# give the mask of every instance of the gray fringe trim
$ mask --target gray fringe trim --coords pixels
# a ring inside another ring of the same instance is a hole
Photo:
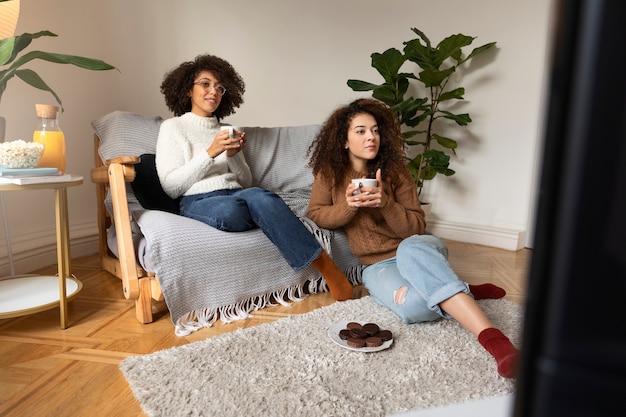
[[[230,323],[237,320],[244,320],[253,316],[249,313],[266,307],[279,305],[290,306],[292,302],[300,302],[308,297],[308,293],[312,294],[329,291],[324,277],[320,276],[315,279],[307,281],[302,285],[294,286],[244,300],[234,304],[214,308],[200,309],[189,312],[179,318],[175,324],[175,335],[180,336],[186,336],[205,327],[210,327],[219,319],[224,323]],[[344,271],[349,281],[354,285],[361,285],[361,265],[355,265]]]

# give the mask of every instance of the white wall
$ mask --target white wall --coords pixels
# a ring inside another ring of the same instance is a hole
[[[497,40],[497,51],[477,61],[463,72],[466,104],[473,121],[459,139],[458,157],[453,160],[454,177],[435,180],[427,189],[427,196],[434,204],[433,231],[445,237],[504,247],[523,245],[533,207],[534,164],[541,128],[542,95],[546,48],[549,41],[550,2],[539,0],[520,2],[512,0],[369,1],[345,0],[291,1],[269,0],[258,2],[243,0],[217,1],[113,0],[23,0],[17,33],[49,29],[60,37],[36,39],[30,48],[99,58],[117,66],[119,70],[100,73],[45,63],[34,63],[30,67],[36,70],[62,98],[65,109],[60,121],[68,146],[68,172],[84,175],[86,184],[69,190],[72,248],[74,256],[95,252],[96,219],[94,186],[88,180],[93,161],[91,121],[115,109],[170,117],[158,88],[165,72],[180,63],[202,53],[213,53],[230,61],[246,80],[247,90],[243,107],[225,122],[247,126],[270,126],[321,123],[334,107],[366,94],[353,93],[345,84],[348,78],[378,81],[378,75],[370,66],[370,54],[392,47],[402,49],[402,42],[413,38],[412,26],[422,29],[434,43],[455,32],[477,37],[473,46]],[[26,271],[55,262],[52,192],[5,192],[5,202],[18,270]],[[54,103],[51,95],[34,90],[18,80],[12,80],[1,101],[0,114],[7,118],[7,140],[29,139],[35,126],[35,103]],[[6,263],[6,252],[0,243],[0,274]]]

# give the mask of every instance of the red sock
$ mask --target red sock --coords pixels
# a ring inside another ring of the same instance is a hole
[[[483,347],[493,356],[497,363],[499,375],[506,378],[515,378],[516,368],[519,355],[519,351],[512,344],[508,338],[499,330],[495,328],[488,328],[479,333],[478,340]]]
[[[493,284],[487,283],[488,284],[475,285],[469,284],[470,291],[476,300],[487,299],[500,299],[506,295],[506,291],[500,287]]]

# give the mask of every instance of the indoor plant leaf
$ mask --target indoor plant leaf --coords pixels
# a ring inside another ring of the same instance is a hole
[[[347,85],[354,91],[370,91],[380,86],[379,84],[375,84],[359,80],[355,80],[351,79],[347,81]]]
[[[55,98],[58,103],[62,106],[62,103],[60,98],[41,78],[38,74],[33,71],[29,69],[24,69],[15,71],[15,75],[22,80],[28,84],[38,89],[50,92]]]
[[[20,52],[30,45],[33,39],[35,39],[44,36],[56,37],[57,35],[49,31],[41,31],[33,34],[29,33],[25,33],[21,35],[2,39],[0,39],[0,65],[4,65],[13,61],[19,52]]]
[[[11,37],[12,38],[8,38],[0,40],[0,65],[3,65],[9,62],[13,56],[13,52],[15,48],[15,38]]]
[[[450,76],[454,72],[456,67],[451,67],[444,70],[432,69],[428,69],[424,70],[419,73],[419,80],[424,83],[425,87],[438,87],[442,85]]]
[[[453,57],[458,62],[461,56],[462,48],[471,44],[475,38],[461,34],[455,34],[443,39],[436,47],[437,55],[435,61],[438,63],[437,68],[448,58]]]
[[[491,42],[476,48],[469,54],[465,60],[469,60],[470,59],[476,55],[485,51],[496,45],[496,42]]]
[[[400,69],[406,60],[405,56],[398,50],[394,48],[390,48],[381,54],[379,53],[373,53],[371,56],[372,61],[371,66],[376,69],[386,82],[391,84],[395,83],[397,77],[398,77]],[[409,74],[407,75],[413,76],[413,74]]]
[[[29,46],[34,39],[44,36],[56,37],[57,35],[49,31],[41,31],[36,33],[25,33],[21,35],[0,40],[0,65],[5,66],[0,71],[0,101],[10,79],[16,76],[35,88],[50,92],[55,98],[63,110],[62,103],[59,97],[43,80],[38,74],[31,70],[20,68],[24,65],[33,60],[37,59],[58,64],[69,64],[80,68],[99,71],[115,69],[115,67],[101,60],[84,57],[80,56],[45,52],[41,51],[31,51],[17,58],[19,53]]]
[[[463,96],[466,90],[462,87],[460,87],[455,89],[454,90],[445,92],[439,95],[439,102],[441,102],[452,99],[463,99]]]
[[[408,89],[409,85],[408,79],[403,77],[399,77],[395,83],[391,85],[386,83],[373,89],[373,97],[384,102],[386,104],[393,107],[403,102],[403,97]]]
[[[468,124],[472,121],[469,114],[465,113],[466,114],[455,114],[448,111],[446,111],[440,110],[440,113],[444,115],[441,117],[455,121],[458,125],[463,126],[467,125]]]
[[[433,134],[433,138],[436,140],[439,145],[447,149],[448,149],[452,150],[455,154],[455,149],[456,149],[458,145],[457,141],[453,140],[453,139],[436,134]]]

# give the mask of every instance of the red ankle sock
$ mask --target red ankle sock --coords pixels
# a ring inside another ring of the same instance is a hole
[[[487,299],[498,299],[502,298],[506,295],[506,291],[500,287],[493,284],[487,283],[488,284],[475,285],[469,284],[470,291],[476,300]]]
[[[328,254],[324,251],[322,251],[319,257],[312,262],[312,265],[321,272],[325,279],[332,297],[338,301],[344,301],[352,298],[353,294],[353,290],[352,285],[343,273],[337,267]]]
[[[508,338],[499,330],[495,328],[487,328],[478,335],[478,340],[483,347],[493,356],[497,363],[499,375],[506,378],[515,378],[516,368],[519,355],[519,351],[512,344]]]

